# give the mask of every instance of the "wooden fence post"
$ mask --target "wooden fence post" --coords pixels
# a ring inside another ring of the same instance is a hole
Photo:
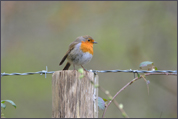
[[[52,117],[55,118],[98,118],[98,108],[97,104],[98,90],[97,88],[94,88],[94,85],[90,82],[92,81],[96,84],[98,84],[98,76],[96,75],[92,72],[85,72],[82,74],[77,71],[71,70],[65,70],[63,71],[56,71],[52,76]],[[82,78],[80,78],[81,75],[85,76]]]

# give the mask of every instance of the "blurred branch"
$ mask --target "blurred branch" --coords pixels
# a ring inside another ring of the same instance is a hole
[[[137,75],[139,76],[135,78],[129,82],[115,94],[113,98],[110,100],[103,113],[103,116],[102,117],[103,119],[107,109],[108,108],[112,101],[114,101],[114,100],[118,94],[122,91],[127,87],[133,83],[135,81],[142,78],[146,81],[145,76],[157,74],[155,75],[176,75],[178,74],[166,73],[146,73],[148,74],[140,75],[141,76]],[[149,88],[147,83],[148,92],[149,94]]]
[[[122,114],[125,118],[129,118],[129,117],[126,112],[125,112],[123,108],[120,107],[118,102],[110,95],[109,91],[105,90],[104,88],[99,85],[94,85],[94,82],[93,81],[89,79],[91,83],[92,84],[93,84],[95,88],[98,88],[107,95],[110,100],[114,100],[113,101],[116,106],[122,113]],[[94,74],[97,75],[96,71]],[[80,72],[83,73],[83,71]],[[83,70],[83,69],[82,68],[82,70]]]
[[[122,114],[125,118],[129,118],[129,117],[126,112],[125,112],[123,108],[120,107],[118,102],[113,98],[112,97],[109,92],[109,91],[106,90],[100,86],[98,86],[99,89],[106,94],[109,98],[110,99],[112,99],[117,108],[120,110]]]

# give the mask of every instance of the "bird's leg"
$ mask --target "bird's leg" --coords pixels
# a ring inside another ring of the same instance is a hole
[[[85,71],[87,70],[81,65],[81,66],[84,70]]]
[[[76,71],[74,63],[73,65],[74,71],[73,69],[74,73],[74,77],[76,75],[75,71]]]
[[[75,65],[73,63],[73,67],[75,71]]]
[[[86,69],[81,65],[81,66],[84,70],[86,72],[86,76],[88,74]]]

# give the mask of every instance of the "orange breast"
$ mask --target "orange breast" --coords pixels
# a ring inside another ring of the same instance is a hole
[[[93,43],[87,42],[82,41],[80,49],[84,52],[88,52],[93,55]]]

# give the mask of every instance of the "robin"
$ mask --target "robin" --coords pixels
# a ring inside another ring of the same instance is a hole
[[[87,63],[92,59],[93,53],[93,44],[95,44],[98,42],[95,42],[91,36],[86,35],[84,36],[80,36],[76,38],[76,40],[69,45],[69,48],[65,55],[62,59],[60,63],[59,62],[59,66],[60,64],[61,66],[67,57],[68,62],[67,63],[63,69],[64,70],[68,70],[71,64],[73,64],[74,69],[75,71],[75,65],[81,65],[82,68],[86,71],[82,65],[86,64]]]

